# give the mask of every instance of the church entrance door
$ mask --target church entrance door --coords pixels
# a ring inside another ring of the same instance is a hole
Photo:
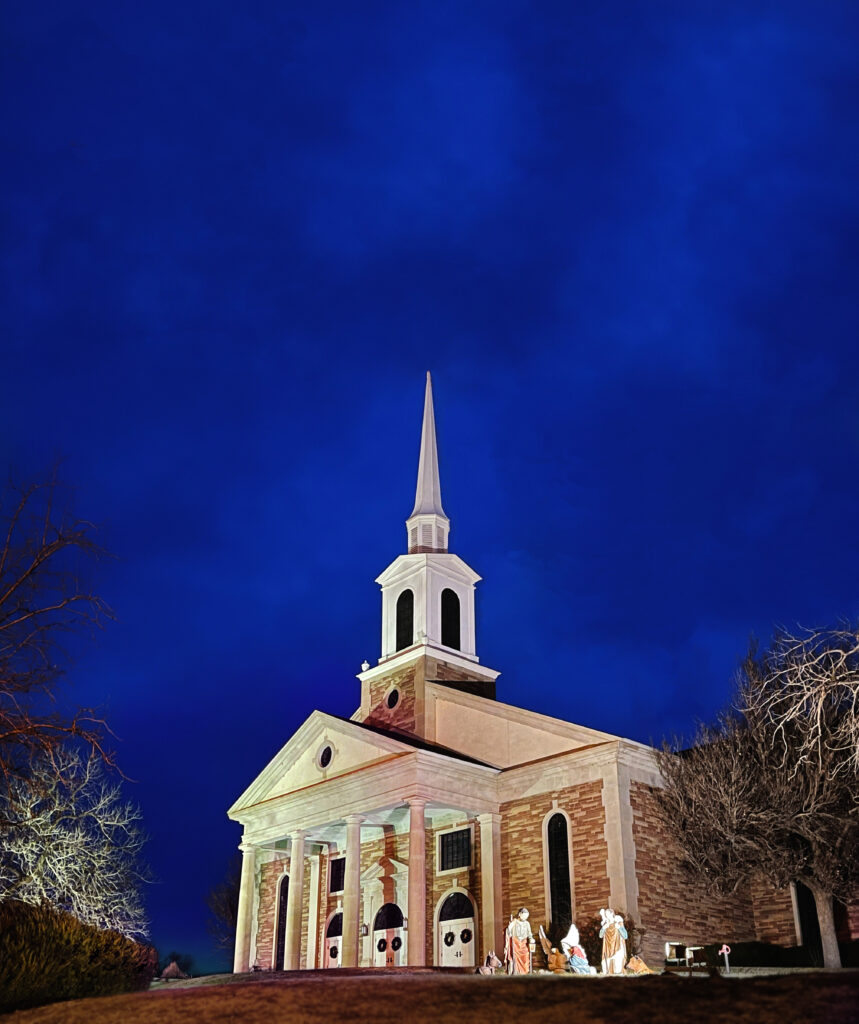
[[[380,967],[397,967],[404,964],[406,949],[404,937],[404,921],[401,909],[395,903],[388,903],[383,905],[375,917],[373,929],[374,955],[374,966]]]
[[[324,968],[336,968],[341,966],[342,958],[342,938],[343,916],[339,911],[331,919],[326,930],[324,962]]]
[[[440,966],[457,967],[475,967],[475,923],[473,906],[469,897],[463,892],[454,892],[449,895],[442,905],[439,915],[439,924],[438,945]]]

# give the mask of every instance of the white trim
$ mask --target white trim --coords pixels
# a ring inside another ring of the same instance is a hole
[[[458,892],[467,896],[471,903],[473,909],[474,925],[474,937],[473,941],[477,942],[479,934],[478,908],[476,900],[470,891],[456,884],[456,879],[454,885],[442,893],[434,908],[433,919],[433,966],[440,966],[439,958],[438,939],[440,910],[445,900],[451,895]],[[475,956],[475,962],[479,959],[477,955],[477,946]]]
[[[272,948],[270,966],[272,970],[277,970],[277,938],[279,921],[282,910],[281,905],[280,890],[283,879],[291,877],[289,869],[284,869],[277,878],[275,890],[275,913],[273,919]],[[284,958],[285,956],[285,939],[284,941]],[[288,901],[291,897],[288,892]],[[292,887],[290,882],[290,891]]]
[[[470,871],[474,865],[474,822],[467,822],[435,831],[435,877],[442,877],[453,876],[464,871]],[[456,832],[466,830],[470,831],[470,859],[468,864],[444,870],[440,870],[441,858],[441,836]]]
[[[548,839],[548,823],[554,815],[561,814],[566,820],[567,830],[568,864],[572,923],[576,921],[576,907],[572,834],[572,821],[567,811],[559,807],[557,800],[553,800],[553,806],[543,818],[541,829],[542,833],[544,877],[545,903],[549,924],[554,925],[555,921],[551,899],[550,869]]]

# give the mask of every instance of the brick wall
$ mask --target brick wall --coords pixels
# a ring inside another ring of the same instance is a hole
[[[447,891],[456,887],[467,890],[470,894],[476,907],[475,964],[479,964],[482,959],[482,921],[483,907],[480,878],[481,850],[480,824],[473,819],[464,820],[456,826],[447,826],[427,831],[426,859],[428,876],[426,917],[427,925],[426,964],[433,965],[435,914],[439,902]],[[437,875],[437,837],[439,833],[453,827],[463,827],[468,824],[473,824],[472,867],[460,869],[451,874]]]
[[[260,874],[256,943],[256,959],[262,968],[267,969],[272,966],[274,949],[274,933],[277,909],[279,881],[284,871],[288,869],[288,858],[283,858],[261,865]]]
[[[369,724],[410,733],[416,733],[416,680],[418,663],[413,662],[408,665],[369,682],[370,710],[365,720]],[[399,691],[399,699],[394,708],[388,708],[385,698],[392,685]]]
[[[702,889],[687,879],[655,813],[653,789],[634,780],[630,787],[630,798],[633,812],[633,831],[636,850],[635,864],[639,893],[639,918],[645,933],[642,944],[642,956],[654,967],[662,963],[664,956],[664,942],[672,940],[689,944],[754,940],[756,936],[752,902],[747,893],[719,899],[707,895]]]
[[[796,930],[790,888],[776,889],[763,879],[759,879],[752,884],[750,889],[754,915],[756,936],[758,941],[789,946],[797,945]]]
[[[501,806],[502,910],[505,922],[522,906],[528,906],[533,933],[536,937],[540,924],[549,925],[545,888],[543,840],[543,821],[557,800],[557,808],[566,812],[571,820],[575,916],[580,927],[606,904],[609,892],[607,869],[608,851],[604,833],[605,816],[602,801],[602,782],[594,781],[577,786],[540,794],[529,799],[509,802]],[[541,964],[542,954],[538,943],[536,960]]]

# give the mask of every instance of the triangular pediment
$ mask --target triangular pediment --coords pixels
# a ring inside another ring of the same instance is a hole
[[[386,878],[401,876],[408,877],[408,865],[391,857],[385,856],[379,860],[372,863],[362,872],[360,877],[362,889],[371,882],[384,880]]]
[[[227,812],[233,818],[242,810],[265,801],[289,794],[397,756],[413,753],[415,748],[404,742],[369,730],[354,723],[315,710],[268,764]],[[330,751],[330,758],[321,756],[325,750]]]

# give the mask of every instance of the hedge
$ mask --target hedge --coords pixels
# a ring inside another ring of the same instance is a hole
[[[0,901],[0,1013],[63,1000],[144,990],[148,987],[154,975],[157,959],[155,950],[114,932],[97,929],[47,905],[36,906],[12,900]]]

